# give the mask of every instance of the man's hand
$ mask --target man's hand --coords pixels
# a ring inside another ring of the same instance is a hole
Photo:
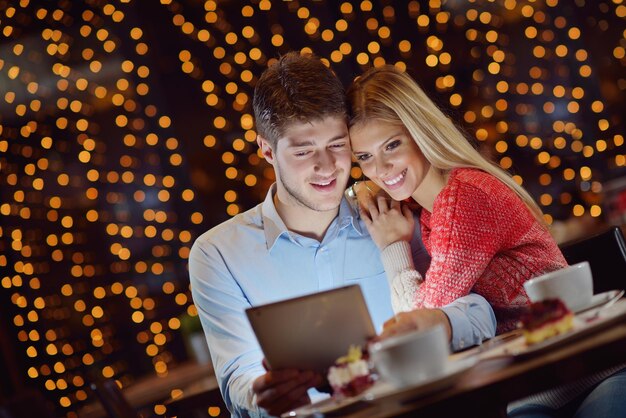
[[[312,387],[316,387],[322,384],[323,380],[319,374],[309,371],[300,371],[292,369],[284,369],[286,370],[269,371],[255,380],[252,387],[255,394],[258,406],[264,408],[270,415],[279,416],[285,412],[309,403],[310,401],[307,390]]]
[[[377,340],[382,340],[397,335],[409,332],[426,329],[440,324],[443,325],[449,341],[452,334],[450,323],[447,316],[442,310],[436,309],[417,309],[412,311],[400,313],[394,317],[386,321],[383,328],[383,332],[377,338]]]

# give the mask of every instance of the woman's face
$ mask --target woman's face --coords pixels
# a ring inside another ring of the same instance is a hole
[[[364,174],[382,188],[395,200],[403,200],[413,196],[422,183],[430,168],[430,164],[406,129],[402,126],[376,120],[372,120],[363,124],[354,125],[350,130],[350,139],[353,153]]]

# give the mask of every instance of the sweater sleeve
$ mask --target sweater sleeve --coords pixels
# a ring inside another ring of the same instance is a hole
[[[395,315],[396,314],[417,308],[415,296],[422,281],[422,275],[415,269],[410,244],[405,241],[398,241],[387,246],[381,253],[381,258],[388,278],[391,294],[392,307]]]
[[[466,182],[454,181],[436,201],[430,221],[430,248],[432,260],[424,280],[415,294],[415,306],[429,308],[442,306],[450,303],[460,297],[468,294],[501,247],[507,227],[507,213],[506,198],[497,193],[488,193],[483,189]]]

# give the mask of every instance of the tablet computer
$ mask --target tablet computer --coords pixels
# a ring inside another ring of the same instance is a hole
[[[342,287],[263,305],[247,308],[246,313],[263,352],[269,369],[293,368],[303,370],[312,370],[324,373],[326,369],[334,363],[336,359],[347,354],[350,345],[359,345],[364,348],[368,340],[377,335],[359,284]]]

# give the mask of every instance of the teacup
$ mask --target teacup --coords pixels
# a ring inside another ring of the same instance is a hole
[[[450,349],[443,326],[439,325],[428,329],[398,335],[375,343],[369,346],[370,357],[374,366],[381,377],[397,387],[401,387],[411,385],[443,375],[446,371]]]
[[[585,261],[530,279],[524,283],[524,288],[532,303],[547,299],[554,298],[560,298],[572,312],[576,312],[584,308],[590,304],[593,294],[593,279],[589,263]]]

